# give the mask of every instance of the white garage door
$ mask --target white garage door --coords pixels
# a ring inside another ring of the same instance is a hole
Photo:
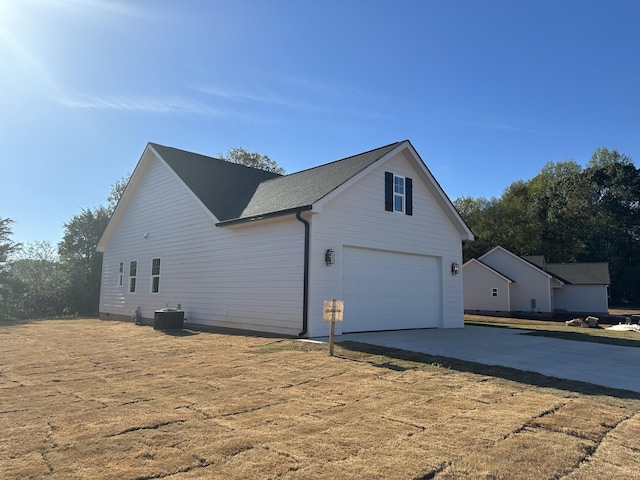
[[[350,332],[439,327],[442,314],[441,274],[438,260],[434,257],[390,252],[361,248],[345,247],[343,251],[343,297],[345,304],[345,311],[342,329],[343,333]]]

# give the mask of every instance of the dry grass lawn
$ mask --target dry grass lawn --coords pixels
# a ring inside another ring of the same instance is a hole
[[[599,390],[597,395],[570,382],[542,388],[522,374],[517,381],[495,369],[482,373],[459,362],[449,368],[424,355],[404,356],[392,351],[352,344],[336,345],[336,356],[329,357],[326,346],[282,338],[187,331],[171,334],[127,323],[92,320],[41,321],[0,327],[0,478],[127,479],[378,479],[640,479],[640,396],[626,392]]]

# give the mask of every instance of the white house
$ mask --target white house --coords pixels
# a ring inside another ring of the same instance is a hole
[[[100,306],[100,318],[130,319],[138,307],[144,320],[150,322],[156,309],[180,305],[188,323],[305,336],[328,335],[328,324],[323,321],[323,301],[336,298],[345,301],[344,322],[336,325],[336,333],[394,329],[463,327],[463,284],[457,268],[462,262],[462,241],[473,240],[473,235],[409,141],[402,141],[317,167],[283,176],[149,142],[97,247],[104,254]]]
[[[549,313],[561,311],[580,313],[608,314],[608,289],[609,281],[608,263],[546,263],[543,256],[520,257],[499,246],[476,259],[471,259],[463,265],[465,312],[520,312]]]

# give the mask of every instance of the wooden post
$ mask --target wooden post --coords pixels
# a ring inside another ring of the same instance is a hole
[[[330,356],[334,356],[334,338],[335,326],[335,322],[333,319],[330,323],[330,337],[329,350]]]
[[[335,321],[343,321],[344,302],[333,299],[324,301],[323,318],[325,322],[330,322],[329,355],[331,356],[335,355],[334,354]]]

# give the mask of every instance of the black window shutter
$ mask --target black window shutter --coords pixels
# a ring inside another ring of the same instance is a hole
[[[393,181],[393,173],[389,172],[385,172],[385,211],[393,211],[393,189],[394,188]]]
[[[405,207],[406,207],[405,211],[406,215],[412,215],[413,208],[412,195],[412,179],[407,177],[405,180]]]

